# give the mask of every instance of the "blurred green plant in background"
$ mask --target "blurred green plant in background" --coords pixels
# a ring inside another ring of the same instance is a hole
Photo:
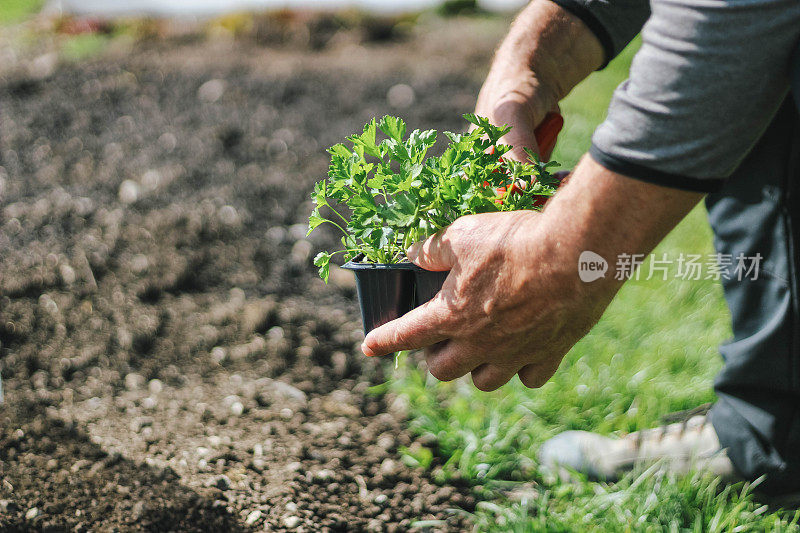
[[[0,25],[8,24],[18,22],[33,14],[41,8],[43,0],[3,0],[0,3]]]

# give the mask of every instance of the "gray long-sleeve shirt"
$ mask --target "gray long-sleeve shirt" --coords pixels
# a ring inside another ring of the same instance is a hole
[[[641,30],[643,44],[632,63],[629,78],[616,89],[606,120],[594,133],[590,154],[602,165],[621,174],[662,185],[703,192],[717,191],[759,139],[788,93],[793,69],[800,70],[799,60],[793,53],[800,43],[800,0],[650,0],[553,0],[582,19],[598,37],[610,60]]]

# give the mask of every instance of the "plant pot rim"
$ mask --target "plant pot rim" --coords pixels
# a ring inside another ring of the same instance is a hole
[[[433,271],[425,269],[413,263],[409,262],[385,264],[386,263],[373,263],[363,262],[349,261],[340,268],[356,271],[357,270],[410,270],[418,272],[426,272],[437,273],[450,271]]]
[[[349,261],[340,268],[357,271],[360,270],[402,270],[423,271],[424,269],[410,262],[394,263],[391,264],[360,262]]]

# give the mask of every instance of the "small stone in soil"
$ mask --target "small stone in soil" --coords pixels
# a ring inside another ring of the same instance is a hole
[[[12,500],[5,499],[0,501],[0,512],[12,512],[19,508],[16,503]]]
[[[383,475],[388,476],[393,475],[398,472],[399,466],[396,461],[395,461],[390,458],[385,458],[382,462],[380,466],[380,471]]]
[[[215,363],[219,363],[223,362],[227,355],[225,348],[217,346],[211,350],[211,358]]]
[[[212,79],[200,86],[197,93],[198,99],[206,103],[214,103],[222,97],[226,89],[226,81],[219,79]]]
[[[314,476],[316,480],[322,481],[330,480],[333,475],[334,474],[332,470],[327,469],[323,469],[317,472],[316,472]]]
[[[224,224],[228,226],[236,226],[239,224],[240,218],[235,208],[229,205],[225,205],[220,208],[218,214],[220,221]]]
[[[153,379],[149,381],[148,386],[149,392],[152,394],[156,394],[160,393],[163,389],[163,384],[161,380],[157,379]]]
[[[229,477],[223,474],[211,480],[208,484],[208,486],[215,487],[221,490],[227,490],[231,487],[232,483]]]
[[[246,525],[251,526],[255,524],[261,518],[262,514],[263,513],[259,510],[253,510],[248,514],[246,519],[245,521]]]
[[[304,405],[307,403],[307,397],[305,393],[296,387],[282,381],[276,380],[270,380],[268,383],[274,391],[283,396]],[[269,335],[277,328],[280,332],[281,337],[283,336],[283,332],[282,328],[276,326],[276,327],[269,330],[268,335]]]
[[[145,380],[144,377],[139,374],[135,373],[128,373],[125,377],[125,385],[127,389],[132,391],[138,389],[143,385]]]
[[[291,515],[292,516],[287,516],[283,518],[283,523],[286,528],[292,529],[298,526],[301,522],[301,518],[297,516]]]
[[[118,193],[119,200],[125,204],[130,204],[136,202],[139,197],[139,185],[135,182],[131,180],[124,180],[120,186]]]
[[[131,511],[131,518],[134,520],[139,520],[144,513],[145,509],[145,501],[138,501],[133,507]]]

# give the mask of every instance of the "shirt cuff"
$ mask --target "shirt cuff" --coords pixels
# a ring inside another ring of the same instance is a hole
[[[615,156],[601,150],[593,143],[588,153],[597,163],[609,170],[631,178],[661,186],[695,192],[708,193],[718,192],[724,187],[727,178],[699,178],[662,171],[650,168],[644,165]]]

